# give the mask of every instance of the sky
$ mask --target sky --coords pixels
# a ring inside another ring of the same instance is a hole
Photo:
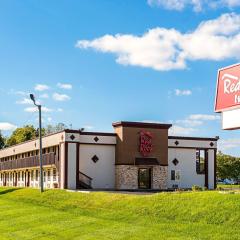
[[[240,157],[240,130],[230,131],[221,130],[221,115],[214,113],[214,103],[217,73],[218,69],[239,62],[240,50],[240,0],[127,0],[51,0],[33,1],[5,0],[0,2],[0,129],[4,135],[9,135],[15,128],[28,124],[38,125],[38,113],[29,99],[29,94],[33,92],[43,107],[43,125],[63,123],[70,128],[79,129],[83,127],[87,131],[100,131],[113,132],[112,121],[140,121],[172,123],[171,135],[207,137],[220,136],[219,149],[225,153]]]

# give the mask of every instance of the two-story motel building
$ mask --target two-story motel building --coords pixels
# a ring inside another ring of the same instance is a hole
[[[191,188],[193,184],[211,189],[216,188],[216,160],[217,142],[218,138],[205,138],[169,136],[168,131],[171,126],[170,124],[164,124],[133,122],[118,122],[113,124],[115,133],[88,132],[76,130],[71,130],[67,129],[63,131],[49,135],[43,138],[43,151],[44,185],[47,188],[76,189],[82,188],[127,190],[150,189],[161,190],[175,188]],[[37,139],[0,150],[0,186],[39,187],[39,140]]]

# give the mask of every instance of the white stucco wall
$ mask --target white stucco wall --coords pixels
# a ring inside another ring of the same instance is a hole
[[[67,187],[69,189],[76,189],[76,158],[77,144],[75,143],[68,143],[68,163],[67,172],[68,170]]]
[[[80,171],[93,179],[92,182],[92,187],[95,188],[106,188],[104,189],[114,188],[115,184],[115,145],[100,145],[80,144],[80,156],[79,167]],[[92,160],[92,158],[95,154],[99,159],[95,164]]]
[[[208,183],[209,189],[214,189],[214,169],[215,171],[214,166],[214,150],[210,149],[212,150],[208,150]]]
[[[60,188],[63,189],[64,189],[65,169],[65,144],[63,143],[61,144],[60,145]]]
[[[196,173],[196,150],[194,149],[173,148],[169,148],[168,153],[168,188],[172,188],[172,184],[177,184],[179,188],[190,188],[193,186],[191,185],[196,185],[204,187],[205,185],[205,175],[203,174],[200,175]],[[172,181],[171,178],[171,170],[180,171],[180,181]],[[171,161],[176,158],[179,162],[176,166]]]

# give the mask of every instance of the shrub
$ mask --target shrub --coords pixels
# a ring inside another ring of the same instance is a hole
[[[197,185],[193,185],[192,187],[192,191],[203,191],[203,188],[202,187]]]

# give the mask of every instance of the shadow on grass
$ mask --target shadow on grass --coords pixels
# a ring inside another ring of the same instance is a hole
[[[21,189],[22,188],[7,188],[9,189],[0,190],[0,195],[1,195],[13,192]]]

